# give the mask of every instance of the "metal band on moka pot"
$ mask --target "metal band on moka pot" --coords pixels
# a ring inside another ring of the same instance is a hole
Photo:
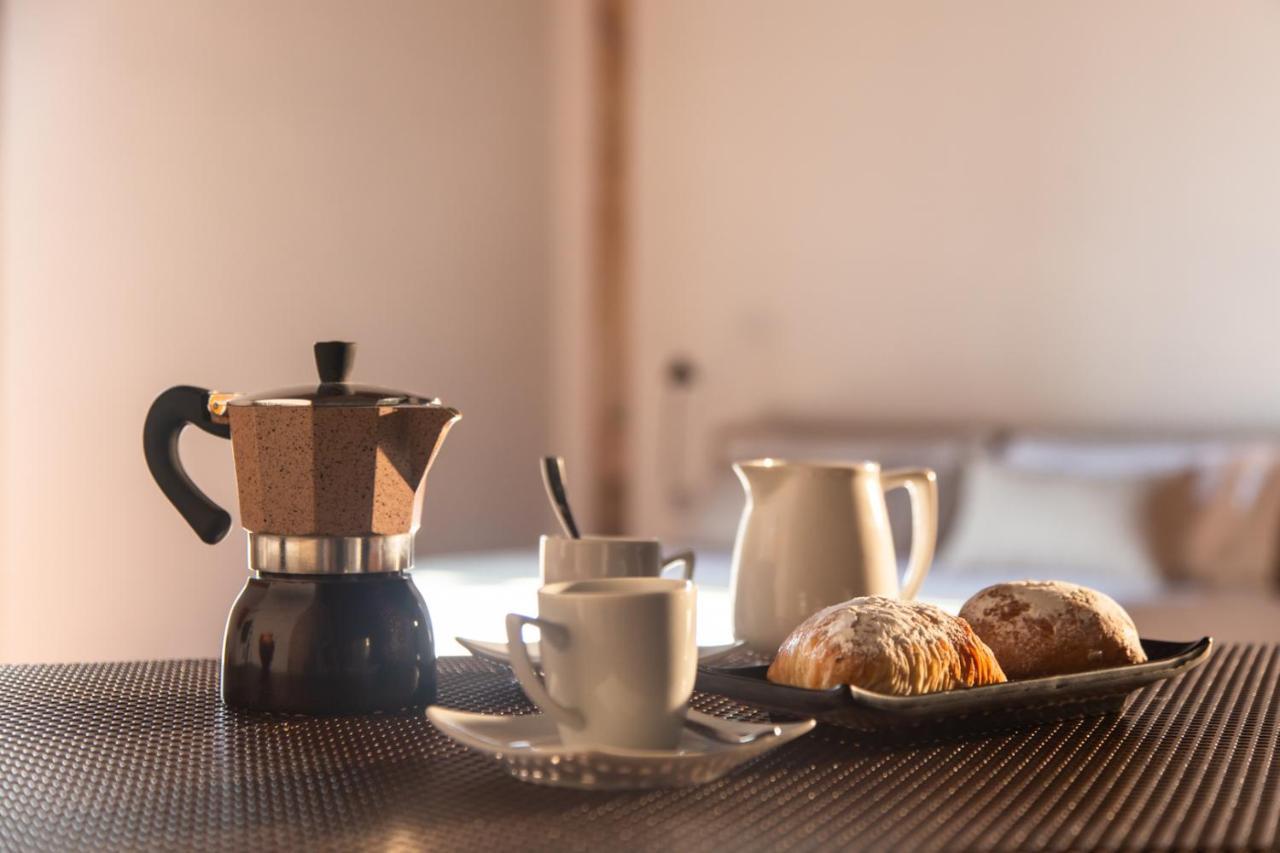
[[[250,570],[278,574],[338,574],[347,575],[398,572],[410,569],[414,563],[414,537],[412,533],[362,536],[289,536],[249,532],[248,537],[248,561]]]

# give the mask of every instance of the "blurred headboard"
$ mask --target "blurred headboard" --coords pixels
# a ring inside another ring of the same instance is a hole
[[[689,518],[689,539],[717,547],[731,543],[742,504],[742,492],[731,472],[732,461],[768,456],[815,461],[871,459],[888,468],[926,466],[938,472],[940,508],[939,543],[943,543],[954,522],[965,466],[978,455],[996,456],[1023,469],[1072,474],[1169,474],[1259,449],[1280,456],[1280,428],[1171,428],[1165,427],[1010,424],[816,418],[771,416],[726,424],[714,431],[706,453],[707,474]],[[904,549],[909,541],[909,501],[900,490],[887,498],[897,546]]]
[[[939,480],[939,539],[943,540],[954,518],[960,478],[967,461],[996,442],[1001,435],[994,429],[957,424],[820,420],[815,419],[771,418],[727,425],[715,431],[707,455],[709,471],[700,501],[691,516],[690,540],[706,546],[724,547],[731,543],[744,498],[730,468],[734,461],[768,456],[809,461],[875,460],[887,468],[924,466],[936,470]],[[898,490],[887,497],[897,547],[904,553],[910,539],[909,498]]]

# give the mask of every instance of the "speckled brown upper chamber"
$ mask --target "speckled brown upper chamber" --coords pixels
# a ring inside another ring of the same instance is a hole
[[[412,533],[418,526],[427,472],[458,412],[446,406],[360,406],[254,405],[229,408],[242,523],[250,532],[283,535],[365,536]]]

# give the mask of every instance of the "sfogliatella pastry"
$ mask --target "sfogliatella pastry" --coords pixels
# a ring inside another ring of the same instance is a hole
[[[1008,676],[1015,679],[1067,674],[1147,661],[1132,619],[1113,599],[1099,591],[1060,581],[1022,581],[994,585],[981,590],[966,602],[959,613],[990,648]]]
[[[890,695],[914,695],[1007,681],[996,658],[964,621],[931,605],[879,596],[860,597],[819,611],[797,627],[783,643],[766,675],[771,682],[821,690],[843,684]]]

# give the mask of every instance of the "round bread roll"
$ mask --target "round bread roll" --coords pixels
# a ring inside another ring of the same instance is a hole
[[[878,596],[860,597],[819,611],[795,629],[782,645],[766,676],[773,682],[819,690],[842,684],[891,695],[914,695],[1007,681],[995,657],[964,621],[932,605]]]
[[[1132,619],[1111,597],[1092,589],[1060,581],[1022,581],[992,585],[975,594],[963,605],[960,614],[994,653],[1008,677],[1015,679],[1066,674],[1147,661]]]

